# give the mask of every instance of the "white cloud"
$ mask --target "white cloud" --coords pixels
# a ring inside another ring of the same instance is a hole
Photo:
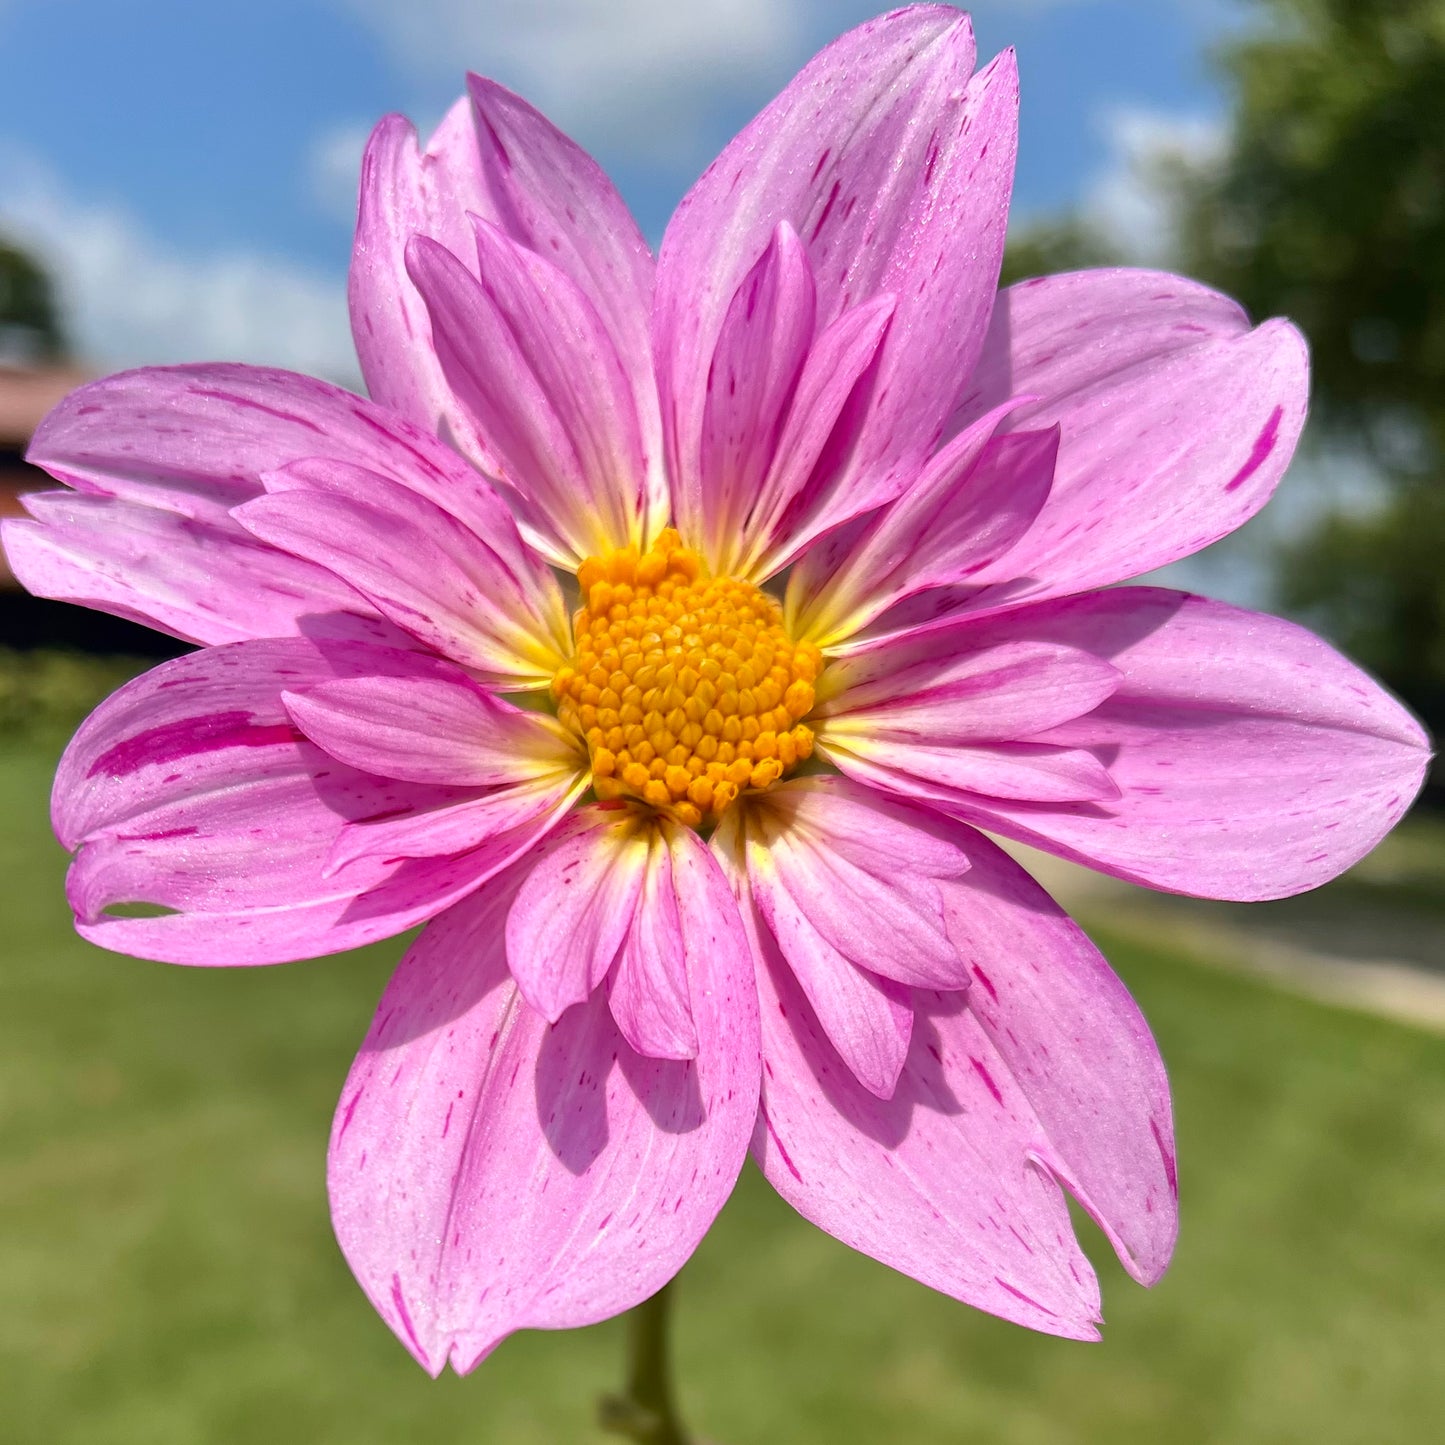
[[[306,169],[313,200],[323,213],[351,225],[355,222],[358,184],[362,156],[371,128],[370,123],[360,121],[336,125],[314,138],[306,154]]]
[[[77,197],[41,159],[21,148],[0,143],[0,232],[31,248],[55,277],[67,327],[82,361],[104,368],[194,360],[234,360],[283,366],[348,382],[357,374],[349,333],[343,284],[282,258],[243,250],[188,256],[162,243],[127,209]]]
[[[1133,262],[1167,265],[1176,249],[1176,235],[1166,180],[1171,166],[1206,166],[1222,157],[1227,137],[1226,122],[1215,116],[1120,106],[1105,112],[1103,122],[1112,155],[1108,166],[1087,189],[1083,205],[1084,216]]]
[[[716,0],[703,5],[674,0],[407,0],[338,0],[382,38],[394,55],[418,77],[459,83],[466,68],[492,74],[523,91],[550,116],[589,145],[624,144],[634,153],[674,160],[689,152],[710,109],[737,89],[769,88],[782,79],[805,47],[803,0]]]

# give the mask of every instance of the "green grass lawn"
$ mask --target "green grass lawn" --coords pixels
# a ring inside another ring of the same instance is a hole
[[[976,1442],[980,1445],[1204,1445],[1387,1445],[1438,1440],[1445,1402],[1445,1040],[1311,1005],[1159,952],[1103,941],[1153,1021],[1176,1085],[1185,1225],[1174,1270],[1153,1293],[1132,1285],[1088,1233],[1105,1282],[1106,1342],[1090,1346],[1037,1337],[967,1309],[844,1249],[792,1215],[752,1170],[680,1282],[678,1351],[682,1398],[695,1429],[720,1445]],[[16,744],[0,754],[0,918],[0,1437],[9,1445],[226,1445],[597,1441],[592,1400],[619,1380],[619,1327],[513,1337],[469,1379],[427,1380],[373,1314],[342,1263],[328,1227],[322,1165],[333,1101],[399,945],[276,969],[191,971],[101,953],[73,936],[61,889],[63,860],[44,822],[50,758],[41,746]]]

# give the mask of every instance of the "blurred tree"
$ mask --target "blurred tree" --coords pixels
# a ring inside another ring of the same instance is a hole
[[[50,279],[41,265],[22,249],[0,240],[0,328],[16,328],[26,333],[36,360],[56,360],[65,353],[65,341]]]
[[[1086,222],[1076,218],[1068,218],[1027,224],[1020,230],[1010,234],[1004,258],[1000,285],[1007,286],[1022,279],[1091,267],[1122,264],[1122,260],[1117,251]]]
[[[1253,0],[1262,23],[1225,47],[1218,56],[1234,101],[1230,143],[1222,165],[1184,177],[1177,186],[1183,268],[1236,297],[1256,316],[1287,314],[1311,341],[1316,442],[1364,450],[1390,485],[1386,499],[1372,515],[1329,512],[1308,535],[1281,549],[1280,601],[1336,638],[1414,705],[1438,733],[1445,724],[1445,4],[1440,0]]]

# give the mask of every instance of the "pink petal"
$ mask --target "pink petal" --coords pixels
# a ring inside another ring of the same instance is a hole
[[[575,743],[551,718],[514,707],[484,690],[464,672],[436,659],[417,657],[410,672],[335,680],[300,691],[289,690],[281,696],[291,718],[315,744],[350,766],[385,777],[428,783],[492,787],[524,780],[542,770],[580,764]]]
[[[734,572],[748,539],[747,526],[771,464],[815,331],[815,288],[805,252],[796,232],[785,221],[779,225],[763,255],[742,282],[725,315],[707,381],[698,466],[691,472],[692,487],[684,483],[675,488],[674,505],[677,524],[686,537],[702,539],[709,564],[716,572]]]
[[[342,824],[323,871],[328,878],[361,859],[390,864],[407,858],[432,858],[467,853],[487,877],[523,854],[562,821],[586,786],[587,776],[571,771],[554,771],[510,786],[459,799],[448,797],[438,804],[425,798],[414,806],[398,808],[389,814]]]
[[[1117,691],[1094,712],[1038,736],[1035,741],[1108,752],[1110,774],[1122,796],[1103,805],[1040,806],[961,798],[935,787],[901,787],[980,825],[1142,884],[1195,895],[1247,900],[1285,896],[1323,884],[1371,850],[1404,813],[1420,786],[1428,760],[1427,740],[1416,722],[1396,700],[1321,640],[1289,622],[1164,589],[1122,587],[930,633],[929,646],[956,652],[1024,639],[1089,650],[1112,664],[1123,676]]]
[[[34,434],[27,459],[78,490],[156,506],[242,533],[228,516],[232,508],[262,493],[261,475],[306,458],[322,456],[386,475],[451,509],[496,547],[519,546],[505,508],[478,475],[448,447],[395,414],[328,383],[289,372],[229,363],[142,369],[121,373],[77,389],[49,414]]]
[[[885,738],[852,735],[818,740],[819,751],[847,775],[900,796],[966,807],[970,801],[961,794],[1036,804],[1111,803],[1120,797],[1120,788],[1099,756],[1085,748],[1068,748],[1042,742],[974,742],[936,746]],[[979,797],[980,806],[990,806],[985,798]]]
[[[1141,1283],[1154,1284],[1168,1265],[1178,1227],[1174,1138],[1168,1082],[1160,1055],[1137,1005],[1085,935],[1016,863],[980,835],[960,840],[974,866],[943,888],[950,936],[971,963],[974,981],[967,1004],[1049,1136],[1048,1166],[1080,1200],[1113,1243],[1125,1268]]]
[[[605,978],[630,930],[647,868],[649,845],[647,833],[632,810],[596,805],[578,810],[569,824],[552,839],[532,865],[507,919],[506,935],[508,962],[526,999],[538,1011],[554,1023],[568,1007],[587,998]]]
[[[3,524],[5,551],[16,578],[30,593],[103,610],[197,643],[218,644],[258,637],[300,635],[347,638],[390,646],[411,646],[407,636],[379,617],[363,597],[324,569],[256,541],[231,527],[109,497],[58,491],[26,496],[25,505],[36,520],[7,519]]]
[[[883,356],[872,409],[851,463],[885,489],[912,473],[934,446],[959,388],[977,358],[993,300],[1012,176],[1018,87],[1012,55],[1004,55],[971,81],[975,45],[967,18],[945,7],[917,7],[895,12],[849,33],[823,51],[730,145],[687,196],[668,227],[659,262],[654,334],[673,475],[685,490],[693,487],[708,373],[730,302],[779,223],[788,221],[802,238],[818,282],[819,321],[826,325],[850,306],[886,292],[899,300]]]
[[[880,352],[897,304],[894,296],[882,295],[844,312],[818,334],[807,355],[767,473],[747,519],[748,552],[739,572],[765,579],[789,565],[819,537],[886,499],[892,484],[852,465],[878,383]]]
[[[697,1035],[692,1019],[683,945],[683,912],[697,909],[707,898],[696,876],[716,867],[693,831],[662,826],[653,836],[645,875],[632,923],[608,979],[608,999],[616,1024],[633,1049],[647,1057],[685,1059],[697,1056]]]
[[[915,482],[879,512],[833,534],[803,556],[789,581],[789,606],[797,619],[793,627],[825,646],[849,636],[902,598],[923,590],[963,583],[1011,548],[1028,531],[1048,501],[1059,440],[1057,429],[996,435],[1000,420],[1018,404],[1006,402],[969,428],[931,459]]]
[[[425,304],[406,275],[403,251],[412,234],[428,235],[458,256],[469,256],[473,245],[468,212],[482,212],[486,185],[476,142],[471,104],[465,97],[452,106],[423,151],[419,151],[415,129],[403,115],[389,114],[375,126],[363,156],[357,224],[348,285],[352,332],[367,392],[374,400],[428,432],[451,436],[465,454],[485,466],[494,461],[483,437],[453,397],[432,346]]]
[[[950,744],[1025,738],[1092,711],[1118,688],[1121,674],[1110,663],[1082,649],[1021,638],[984,647],[950,648],[933,637],[902,641],[833,663],[826,674],[829,696],[815,711],[814,717],[824,720],[823,735],[843,740],[854,735],[919,744]]]
[[[946,932],[939,880],[965,872],[970,862],[929,813],[900,805],[838,777],[811,777],[784,783],[748,804],[746,832],[746,854],[751,888],[790,963],[795,954],[780,927],[809,951],[811,971],[852,965],[907,984],[954,989],[967,987],[968,972]]]
[[[434,1375],[449,1358],[459,1373],[471,1369],[513,1329],[575,1327],[609,1317],[649,1297],[678,1271],[712,1222],[737,1177],[756,1116],[759,1069],[756,1003],[748,952],[726,884],[693,842],[682,939],[698,1040],[695,1060],[642,1059],[620,1037],[599,992],[551,1025],[529,1007],[508,975],[501,939],[514,885],[503,880],[430,926],[397,969],[342,1094],[332,1134],[328,1176],[335,1232],[354,1271],[383,1318]]]
[[[975,610],[1072,593],[1135,576],[1199,550],[1237,528],[1264,505],[1289,462],[1305,418],[1309,363],[1304,341],[1292,325],[1276,319],[1250,331],[1234,303],[1180,279],[1146,272],[1104,271],[1026,283],[1005,292],[976,383],[958,419],[975,417],[1025,390],[1041,399],[1013,414],[1013,428],[1061,427],[1062,438],[1050,500],[1023,540],[973,580],[994,585],[970,601]]]
[[[1100,1298],[1093,1271],[1076,1245],[1061,1191],[1038,1160],[1051,1157],[1050,1141],[1031,1105],[959,994],[916,994],[919,1010],[909,1055],[893,1097],[884,1101],[866,1090],[837,1060],[808,1001],[781,959],[761,921],[744,916],[757,950],[765,1083],[753,1151],[769,1182],[806,1218],[849,1245],[949,1295],[1031,1328],[1072,1338],[1096,1340]]]
[[[267,477],[268,485],[280,488],[235,510],[235,516],[254,536],[327,568],[353,586],[385,616],[432,649],[481,672],[500,687],[529,689],[546,684],[560,663],[556,591],[550,584],[529,597],[526,582],[460,521],[421,496],[378,475],[340,463],[314,461]]]
[[[402,931],[472,890],[488,875],[474,857],[413,863],[371,859],[329,877],[325,868],[332,845],[346,822],[447,801],[455,792],[372,777],[342,765],[300,738],[281,703],[282,689],[409,666],[410,655],[349,643],[315,645],[298,639],[244,642],[206,650],[164,664],[118,691],[82,725],[58,766],[53,807],[56,831],[65,847],[78,850],[67,882],[81,935],[106,947],[166,961],[217,965],[277,962],[345,949]],[[157,917],[118,917],[104,912],[114,905],[141,901],[180,911]]]
[[[444,247],[419,236],[407,248],[409,275],[427,303],[436,355],[457,398],[489,439],[499,472],[520,497],[523,519],[552,559],[566,564],[640,539],[648,506],[640,433],[627,379],[598,314],[584,293],[551,263],[508,240],[501,232],[479,221],[476,228],[481,281]]]

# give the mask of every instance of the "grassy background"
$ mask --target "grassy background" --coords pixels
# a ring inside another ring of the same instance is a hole
[[[844,1249],[791,1214],[751,1169],[681,1282],[678,1345],[683,1402],[696,1429],[721,1445],[917,1442],[1378,1445],[1438,1439],[1445,1397],[1445,1040],[1315,1006],[1166,954],[1101,939],[1150,1016],[1175,1079],[1185,1223],[1176,1265],[1155,1292],[1133,1286],[1086,1228],[1105,1285],[1106,1342],[1092,1347],[1034,1336],[960,1306]],[[339,1258],[327,1221],[322,1162],[334,1098],[399,945],[278,969],[191,971],[101,953],[73,936],[61,890],[63,860],[44,823],[53,744],[15,738],[0,747],[0,1397],[0,1437],[9,1445],[195,1445],[199,1443],[594,1442],[593,1398],[619,1379],[619,1327],[513,1337],[470,1378],[428,1381],[374,1316]]]

